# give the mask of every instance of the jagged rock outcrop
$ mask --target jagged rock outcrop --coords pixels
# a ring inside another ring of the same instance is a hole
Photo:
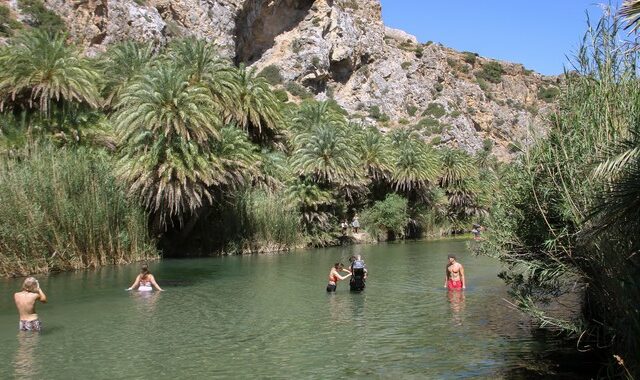
[[[234,61],[253,65],[259,70],[272,65],[278,67],[283,80],[282,86],[294,94],[294,99],[308,91],[318,99],[332,98],[356,117],[378,124],[383,129],[403,127],[414,129],[434,144],[450,144],[472,152],[481,149],[486,140],[494,141],[494,154],[508,160],[517,145],[529,141],[531,134],[543,131],[544,115],[551,105],[545,91],[557,85],[555,77],[545,77],[525,69],[522,65],[496,61],[465,52],[460,52],[432,43],[420,44],[416,38],[402,31],[385,27],[382,21],[380,0],[44,0],[46,6],[65,19],[71,37],[85,46],[89,55],[101,52],[110,44],[127,39],[156,41],[164,43],[173,38],[192,34],[220,45],[220,54]],[[19,16],[20,10],[17,1],[1,1],[9,5]]]

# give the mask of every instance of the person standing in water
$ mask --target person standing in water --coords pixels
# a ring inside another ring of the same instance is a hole
[[[328,284],[326,290],[328,292],[335,292],[337,287],[337,283],[339,280],[343,280],[351,276],[351,272],[345,269],[344,269],[343,265],[339,263],[335,263],[331,269],[329,275],[329,279]],[[340,275],[340,271],[344,271],[348,273],[347,275],[343,276]]]
[[[359,219],[357,214],[355,214],[354,218],[353,216],[352,225],[353,231],[354,233],[358,233],[358,230],[360,226]]]
[[[445,276],[445,280],[444,287],[450,290],[456,290],[465,289],[466,285],[464,273],[464,269],[462,265],[456,261],[456,256],[451,254],[448,257],[448,262],[446,267]]]
[[[38,317],[35,308],[36,301],[39,301],[43,303],[47,303],[47,297],[40,287],[38,281],[33,277],[27,277],[23,283],[22,290],[14,294],[14,300],[19,313],[19,331],[42,331],[42,324]]]
[[[137,276],[133,284],[125,290],[129,291],[137,288],[138,291],[152,291],[154,287],[159,291],[164,291],[160,287],[155,280],[154,276],[150,273],[146,264],[144,264],[141,269],[141,273]]]

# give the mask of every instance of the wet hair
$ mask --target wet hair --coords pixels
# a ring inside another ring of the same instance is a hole
[[[148,264],[143,264],[141,268],[141,277],[144,278],[151,273],[150,272],[148,269]]]
[[[457,259],[455,255],[454,254],[450,254],[446,257],[449,259],[453,258],[454,260]]]
[[[340,267],[341,263],[337,262],[334,264],[334,268],[338,269]]]
[[[38,288],[38,281],[33,277],[27,277],[24,281],[23,283],[22,290],[30,292],[36,292]]]

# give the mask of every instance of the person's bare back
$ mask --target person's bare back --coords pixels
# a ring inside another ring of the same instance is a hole
[[[47,302],[47,298],[43,291],[40,288],[37,280],[31,276],[24,280],[22,291],[14,293],[14,300],[19,313],[20,322],[19,329],[26,331],[39,331],[41,328],[41,324],[38,318],[35,305],[36,301]]]

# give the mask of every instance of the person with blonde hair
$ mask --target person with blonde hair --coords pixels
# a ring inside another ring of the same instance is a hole
[[[42,331],[42,324],[36,312],[35,307],[36,300],[43,303],[47,303],[47,297],[40,287],[38,280],[33,277],[27,277],[23,283],[22,290],[14,294],[14,300],[19,313],[19,331]]]
[[[135,289],[139,291],[152,291],[154,287],[159,291],[164,291],[157,283],[153,275],[148,269],[148,265],[144,264],[141,269],[141,273],[137,276],[130,288],[125,289],[128,291]]]

